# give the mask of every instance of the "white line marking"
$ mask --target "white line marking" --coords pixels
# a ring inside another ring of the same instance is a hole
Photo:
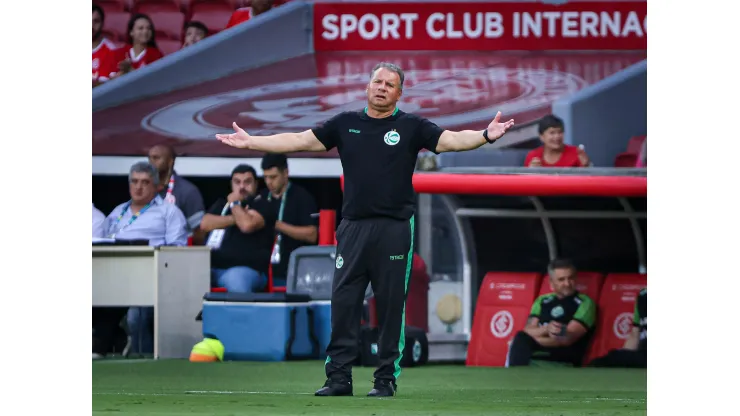
[[[255,394],[278,395],[313,395],[313,393],[301,392],[296,392],[292,393],[288,392],[276,392],[244,391],[197,391],[185,391],[184,394]]]
[[[172,396],[192,394],[200,394],[205,395],[209,394],[218,395],[228,395],[251,394],[274,395],[313,395],[313,393],[297,392],[293,393],[289,392],[272,392],[250,391],[203,391],[197,390],[195,391],[189,391],[168,393],[132,392],[93,392],[93,395],[112,395],[135,396]]]
[[[192,390],[190,391],[167,393],[155,393],[143,392],[139,393],[131,392],[93,392],[93,395],[111,395],[134,396],[178,396],[191,394],[192,395],[287,395],[313,395],[313,393],[301,392],[252,391],[222,391]],[[563,400],[558,397],[550,397],[538,396],[531,399],[544,400],[550,402],[565,404],[566,403],[591,403],[594,401],[607,401],[622,402],[632,404],[646,404],[646,399],[612,398],[605,397],[595,398],[586,398],[575,400]],[[529,400],[527,399],[517,400],[503,399],[488,400],[495,403],[518,403]]]

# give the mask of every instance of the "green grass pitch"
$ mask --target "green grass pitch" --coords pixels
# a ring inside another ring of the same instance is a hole
[[[314,397],[312,393],[324,383],[323,361],[264,363],[249,362],[191,363],[185,360],[103,360],[93,362],[92,381],[92,401],[93,415],[221,415],[309,415],[336,416],[487,415],[646,415],[646,370],[537,367],[508,369],[504,368],[473,368],[460,365],[430,365],[404,370],[399,380],[399,391],[397,397],[382,399],[364,397],[372,387],[372,368],[354,368],[354,397]]]

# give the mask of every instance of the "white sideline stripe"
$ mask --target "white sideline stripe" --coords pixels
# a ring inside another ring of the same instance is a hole
[[[185,391],[181,393],[147,393],[119,392],[93,392],[93,395],[111,395],[134,396],[177,396],[191,394],[196,395],[200,394],[205,395],[245,395],[249,394],[270,395],[313,395],[313,393],[301,392],[292,392],[258,391],[221,391],[193,390],[191,391]],[[594,401],[607,401],[620,402],[634,404],[643,404],[647,401],[643,399],[609,398],[607,397],[586,398],[575,400],[563,400],[558,397],[540,397],[532,397],[532,399],[545,400],[549,402],[562,403],[590,403]],[[525,399],[519,400],[497,399],[492,402],[501,403],[517,403],[527,400]]]
[[[130,392],[93,392],[93,395],[111,395],[134,396],[177,396],[191,394],[199,394],[206,395],[210,394],[217,395],[228,395],[251,394],[276,395],[313,395],[313,393],[297,392],[293,393],[287,392],[252,391],[207,391],[195,390],[193,391],[186,391],[178,393],[154,393],[144,392],[140,393]]]

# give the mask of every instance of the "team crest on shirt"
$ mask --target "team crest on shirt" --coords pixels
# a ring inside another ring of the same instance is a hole
[[[562,307],[561,306],[557,306],[551,310],[551,315],[553,318],[557,318],[562,316],[564,313],[564,311]]]
[[[394,130],[387,132],[384,136],[384,142],[388,145],[393,146],[399,143],[400,139],[400,134],[395,130]]]
[[[336,257],[335,267],[338,269],[342,268],[344,261],[343,263],[343,259],[341,255],[340,255]]]
[[[99,68],[100,64],[100,62],[98,58],[94,58],[92,61],[92,69],[95,70]]]

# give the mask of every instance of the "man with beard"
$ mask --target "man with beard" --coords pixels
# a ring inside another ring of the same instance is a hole
[[[575,283],[577,272],[572,262],[566,259],[554,259],[548,267],[550,282],[553,292],[538,297],[532,305],[529,319],[524,329],[516,334],[510,346],[507,367],[529,365],[531,358],[568,363],[580,366],[588,345],[589,337],[594,327],[596,318],[596,305],[588,296],[577,291]]]
[[[149,162],[157,168],[159,173],[159,194],[166,202],[174,204],[180,209],[187,219],[188,228],[191,233],[197,229],[204,214],[205,209],[203,199],[201,194],[197,187],[192,183],[184,178],[176,174],[174,168],[176,156],[175,151],[171,146],[159,144],[152,147],[148,152]]]
[[[211,247],[211,279],[213,287],[224,287],[229,292],[244,293],[262,290],[266,284],[275,223],[275,213],[269,201],[257,194],[257,179],[255,169],[251,166],[243,164],[234,168],[231,175],[231,194],[215,202],[204,216],[200,225],[199,233],[207,233],[206,245]]]
[[[103,29],[105,18],[104,10],[98,4],[93,4],[92,9],[92,81],[94,87],[115,77],[118,71],[118,63],[124,59],[124,51],[111,41],[103,36]]]

